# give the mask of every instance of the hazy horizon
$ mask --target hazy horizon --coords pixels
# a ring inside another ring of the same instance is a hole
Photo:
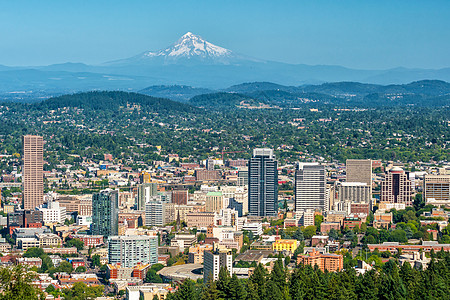
[[[358,69],[389,69],[398,67],[436,69],[450,67],[450,20],[447,13],[450,9],[450,1],[435,1],[431,2],[413,1],[365,3],[358,1],[346,1],[342,2],[324,1],[312,3],[301,1],[286,1],[281,4],[267,1],[256,1],[216,3],[201,1],[194,3],[179,2],[161,3],[108,1],[82,2],[25,1],[20,3],[10,2],[0,4],[0,42],[0,64],[10,66],[32,66],[56,64],[68,62],[94,64],[130,57],[145,51],[155,51],[169,46],[185,33],[190,31],[217,45],[245,55],[261,59],[296,64],[321,65],[336,65]]]

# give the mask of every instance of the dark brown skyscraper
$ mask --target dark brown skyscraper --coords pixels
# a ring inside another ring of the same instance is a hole
[[[43,139],[41,136],[29,135],[23,136],[23,197],[24,209],[33,209],[37,206],[43,204]]]

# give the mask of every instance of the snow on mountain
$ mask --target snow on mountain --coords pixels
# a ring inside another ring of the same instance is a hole
[[[125,65],[129,64],[134,65],[171,65],[175,64],[190,65],[196,64],[207,65],[216,64],[221,65],[238,64],[244,61],[262,62],[256,59],[237,54],[228,49],[215,45],[205,40],[201,37],[190,32],[187,32],[176,42],[167,48],[156,51],[147,51],[131,58],[114,61],[106,63],[106,65]]]
[[[156,57],[160,56],[175,57],[188,57],[186,58],[197,56],[206,58],[210,57],[214,58],[226,56],[225,57],[232,55],[232,51],[215,45],[190,32],[189,32],[184,35],[174,44],[166,48],[156,52],[146,52],[141,56],[146,57]]]

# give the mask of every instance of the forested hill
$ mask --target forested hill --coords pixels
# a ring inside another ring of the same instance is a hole
[[[342,82],[326,83],[318,85],[291,86],[287,86],[266,82],[260,82],[246,83],[230,87],[225,91],[242,93],[241,94],[276,105],[288,107],[302,105],[302,103],[315,102],[319,104],[332,104],[368,107],[379,106],[446,106],[450,105],[450,83],[444,81],[434,80],[424,80],[401,85],[379,85],[354,82]]]
[[[199,109],[190,105],[163,98],[157,98],[141,94],[118,91],[98,91],[94,92],[90,92],[65,95],[48,99],[42,102],[31,105],[41,110],[56,109],[66,107],[75,107],[83,109],[96,110],[109,110],[116,111],[120,109],[127,109],[127,106],[131,106],[134,104],[144,107],[153,111],[195,112],[200,110]]]
[[[288,92],[299,93],[312,92],[333,95],[349,94],[364,95],[375,93],[386,94],[398,93],[405,94],[411,94],[432,95],[436,96],[441,95],[450,94],[450,83],[438,80],[422,80],[404,84],[381,85],[356,82],[332,82],[316,85],[286,86],[269,82],[259,82],[245,83],[229,87],[224,91],[245,94],[270,90],[286,91]]]
[[[238,106],[240,101],[246,101],[287,108],[298,108],[310,104],[316,105],[328,104],[361,107],[406,106],[433,107],[450,106],[450,83],[437,80],[424,80],[398,85],[381,85],[353,82],[333,82],[316,85],[286,86],[269,82],[253,82],[236,85],[220,91],[214,91],[186,86],[152,86],[139,92],[156,97],[162,97],[198,106],[217,109],[224,108],[230,108]]]
[[[215,92],[213,90],[202,88],[197,88],[189,86],[177,85],[173,85],[169,86],[165,85],[160,85],[158,86],[151,86],[139,91],[139,93],[156,97],[168,98],[174,100],[182,102],[187,102],[191,98],[198,95],[211,93]]]

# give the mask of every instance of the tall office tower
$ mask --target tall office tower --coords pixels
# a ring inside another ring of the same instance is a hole
[[[323,211],[325,210],[326,199],[326,178],[325,167],[316,163],[299,163],[295,175],[295,211],[306,210],[312,210],[319,209]]]
[[[150,201],[145,204],[145,225],[148,226],[162,226],[164,225],[165,215],[164,217],[165,211],[165,204],[167,204],[160,201]]]
[[[275,160],[275,156],[272,149],[262,148],[264,149],[253,149],[253,157],[249,160],[248,175],[248,186],[249,216],[276,216],[278,212],[278,180],[277,161]]]
[[[412,200],[411,183],[408,179],[408,175],[404,171],[404,170],[398,167],[392,167],[386,175],[384,180],[381,184],[380,202],[399,203],[403,203],[407,206],[412,206]]]
[[[423,195],[424,199],[428,205],[428,203],[436,205],[446,205],[450,204],[450,175],[425,175],[423,182]]]
[[[366,183],[370,187],[372,187],[372,161],[369,159],[346,159],[346,182],[359,182]]]
[[[23,205],[24,209],[34,209],[42,204],[44,199],[43,190],[44,192],[43,177],[43,139],[41,136],[29,135],[25,135],[23,138]]]
[[[206,170],[214,170],[214,160],[210,158],[209,157],[206,161]]]
[[[179,205],[183,205],[187,204],[188,198],[188,190],[186,189],[174,189],[172,192],[172,203],[178,204]]]
[[[115,264],[120,263],[122,267],[131,268],[135,266],[139,263],[144,264],[156,264],[158,261],[158,237],[154,236],[147,236],[141,235],[139,236],[112,236],[108,238],[108,260],[110,264]]]
[[[226,268],[231,277],[232,274],[232,252],[227,250],[228,251],[223,251],[214,250],[213,252],[209,251],[204,251],[204,267],[203,271],[204,275],[203,274],[205,284],[212,277],[213,281],[217,280],[219,276],[219,272],[221,268]]]
[[[118,202],[119,194],[118,190],[106,189],[92,195],[92,224],[91,231],[93,235],[100,235],[107,236],[118,235],[118,211],[119,213]]]
[[[138,185],[137,191],[138,189],[137,204],[137,210],[145,210],[145,203],[149,202],[152,196],[158,195],[157,194],[157,184],[155,183],[145,183]]]

